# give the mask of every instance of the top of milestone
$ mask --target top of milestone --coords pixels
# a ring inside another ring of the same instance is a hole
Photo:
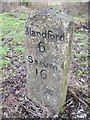
[[[39,10],[36,11],[38,12],[30,13],[29,16],[28,20],[30,18],[32,20],[36,20],[34,19],[38,20],[38,22],[41,18],[41,15],[43,19],[47,19],[48,16],[50,18],[51,17],[53,21],[53,18],[57,19],[55,20],[57,21],[61,19],[66,21],[67,22],[71,22],[72,21],[72,17],[66,13],[64,12],[62,11],[64,11],[62,7],[58,6],[55,7],[47,7],[43,9]],[[43,16],[46,15],[46,17]],[[37,18],[38,18],[39,19],[37,19]]]

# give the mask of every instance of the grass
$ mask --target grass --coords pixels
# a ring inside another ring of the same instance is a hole
[[[77,77],[81,77],[79,76],[83,75],[83,71],[78,70],[78,72],[77,70],[75,74]]]
[[[88,38],[88,35],[80,33],[79,31],[77,34],[76,32],[76,37],[79,39],[84,39]]]
[[[25,14],[17,13],[2,13],[4,14],[0,14],[0,24],[1,22],[0,27],[2,31],[2,37],[3,35],[5,39],[11,36],[13,36],[13,38],[14,38],[20,41],[20,40],[23,41],[24,39],[25,23],[26,15]]]
[[[79,64],[84,65],[90,65],[90,61],[87,60],[87,61],[82,62]]]
[[[90,57],[90,54],[88,53],[77,53],[74,55],[78,58],[85,57]]]
[[[4,47],[0,47],[0,55],[1,57],[5,57],[7,54],[8,51],[9,53],[10,49],[10,48],[6,46],[2,46]]]
[[[9,65],[11,63],[7,60],[0,60],[0,68],[2,68]]]
[[[22,47],[17,47],[15,48],[16,52],[19,52],[24,53],[25,51],[26,50]]]
[[[14,43],[12,42],[19,44],[21,44],[21,46],[15,46],[15,50],[16,52],[20,52],[23,53],[24,51],[23,44],[24,38],[25,24],[26,14],[16,13],[11,13],[7,12],[9,13],[0,13],[0,30],[2,34],[0,34],[0,38],[1,38],[3,37],[5,41],[7,38],[8,38],[12,37],[13,39],[13,41],[11,41],[8,43],[12,45]],[[8,52],[10,51],[10,47],[4,46],[0,46],[0,57],[3,58],[0,62],[0,68],[2,68],[9,65],[11,63],[7,60],[5,60],[5,58]],[[0,41],[0,44],[2,44],[2,41]]]
[[[89,47],[88,43],[86,42],[82,42],[78,45],[85,47]]]
[[[87,17],[85,17],[76,16],[73,18],[75,22],[87,22],[89,19],[90,21],[90,19],[87,15]]]

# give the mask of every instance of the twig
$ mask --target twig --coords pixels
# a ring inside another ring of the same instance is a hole
[[[87,106],[89,105],[80,98],[72,91],[69,89],[68,89],[79,101]]]

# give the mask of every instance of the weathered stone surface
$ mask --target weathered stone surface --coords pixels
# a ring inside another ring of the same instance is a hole
[[[48,108],[51,113],[56,114],[59,112],[66,98],[67,86],[69,71],[70,56],[71,46],[72,37],[73,25],[72,18],[61,11],[60,8],[47,8],[28,16],[26,23],[25,39],[26,53],[25,52],[27,71],[28,71],[27,82],[27,86],[29,95],[32,100],[37,101]]]

